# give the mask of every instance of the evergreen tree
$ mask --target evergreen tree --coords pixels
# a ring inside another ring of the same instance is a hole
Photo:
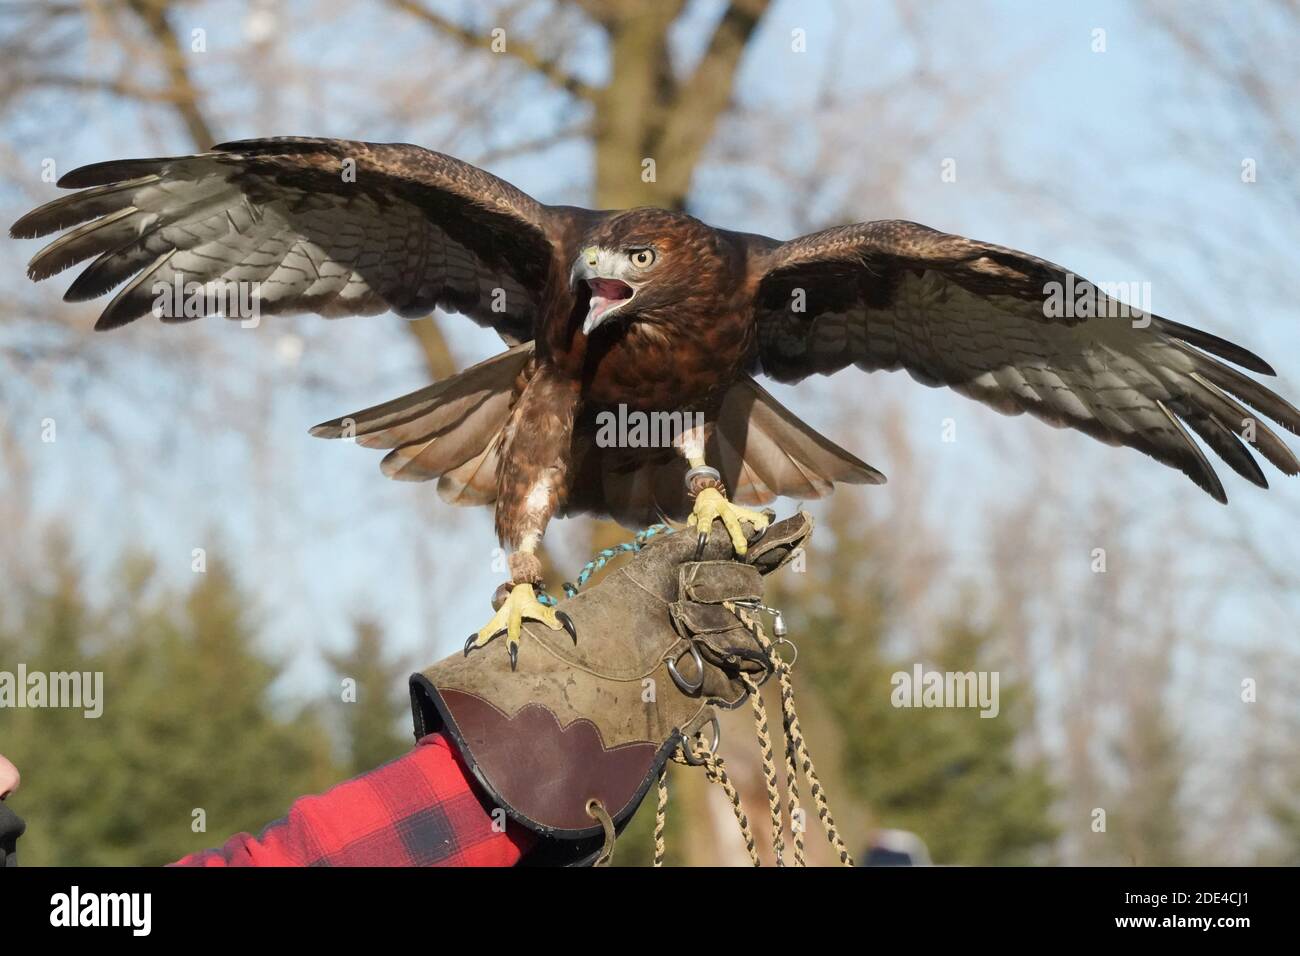
[[[925,841],[934,862],[954,864],[1022,864],[1040,861],[1057,835],[1050,818],[1053,795],[1043,762],[1024,763],[1016,755],[1019,739],[1033,718],[1028,690],[1000,673],[998,716],[983,719],[978,708],[901,708],[893,703],[894,673],[912,674],[915,662],[927,670],[966,672],[998,669],[985,651],[991,636],[955,618],[966,618],[959,607],[924,655],[915,641],[900,641],[894,626],[896,601],[891,568],[873,554],[871,528],[845,507],[835,507],[831,534],[819,535],[804,574],[783,573],[771,600],[783,609],[801,651],[795,673],[804,698],[815,696],[841,730],[840,777],[868,807],[877,826],[914,831]],[[911,653],[893,649],[900,644],[913,648]]]
[[[409,749],[412,743],[409,701],[406,683],[410,667],[400,657],[389,660],[384,655],[383,633],[378,623],[367,618],[355,622],[353,643],[346,652],[324,656],[339,678],[339,692],[334,698],[341,717],[347,772],[352,775],[363,773],[393,759]]]
[[[24,772],[16,808],[30,823],[22,844],[25,865],[157,865],[220,842],[233,833],[256,829],[282,815],[295,797],[325,788],[341,776],[330,760],[328,736],[312,713],[279,714],[269,692],[281,669],[260,653],[243,595],[225,566],[212,562],[180,596],[151,585],[145,562],[125,560],[117,604],[95,609],[87,605],[80,576],[64,549],[53,550],[51,585],[22,602],[17,633],[4,642],[3,670],[23,660],[29,672],[71,670],[103,674],[103,713],[94,720],[78,709],[27,709],[4,715],[0,747]]]

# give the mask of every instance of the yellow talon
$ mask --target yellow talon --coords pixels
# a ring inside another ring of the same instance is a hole
[[[521,583],[513,586],[506,600],[496,612],[488,624],[469,637],[464,646],[466,657],[471,650],[482,647],[498,636],[505,633],[512,670],[516,669],[523,621],[527,619],[538,622],[553,630],[564,628],[577,643],[576,627],[566,613],[538,602],[533,584]]]
[[[761,532],[768,526],[769,517],[761,512],[731,503],[718,489],[710,487],[703,490],[697,495],[693,510],[687,521],[688,526],[696,528],[702,535],[707,534],[715,520],[722,520],[729,534],[736,554],[743,555],[747,552],[747,539],[741,526],[742,521],[750,523],[756,531]]]

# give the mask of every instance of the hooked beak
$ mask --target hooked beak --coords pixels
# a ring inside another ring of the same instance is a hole
[[[622,309],[636,295],[636,288],[614,275],[622,264],[608,253],[593,246],[583,250],[571,271],[570,286],[576,288],[579,281],[586,282],[590,293],[588,311],[581,330],[587,336]]]

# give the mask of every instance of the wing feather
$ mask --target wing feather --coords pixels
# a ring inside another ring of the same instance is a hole
[[[1028,413],[1054,426],[1074,428],[1107,443],[1133,447],[1182,472],[1219,501],[1227,501],[1222,485],[1188,428],[1247,481],[1267,487],[1251,448],[1287,475],[1300,470],[1296,456],[1262,423],[1254,422],[1254,442],[1243,442],[1239,428],[1261,415],[1300,435],[1300,410],[1228,362],[1260,375],[1274,375],[1272,367],[1255,353],[1215,335],[1127,307],[1100,288],[1047,261],[1006,248],[945,234],[911,222],[885,221],[840,227],[754,251],[760,265],[755,300],[761,370],[780,381],[797,381],[812,373],[829,374],[852,364],[865,370],[905,370],[924,385],[946,386],[1007,414]]]
[[[156,287],[247,283],[261,313],[315,312],[328,316],[373,314],[390,310],[405,316],[424,315],[438,307],[461,312],[513,342],[529,340],[548,280],[571,253],[562,248],[564,211],[545,206],[496,177],[454,158],[409,145],[288,137],[223,144],[204,154],[96,163],[65,174],[58,185],[81,190],[43,205],[15,222],[10,235],[28,239],[70,229],[35,255],[28,268],[31,279],[42,280],[88,259],[93,260],[67,290],[68,301],[85,301],[128,282],[127,291],[111,300],[96,325],[100,330],[124,325],[157,309]],[[224,310],[202,303],[184,315],[174,308],[165,318],[180,321]]]

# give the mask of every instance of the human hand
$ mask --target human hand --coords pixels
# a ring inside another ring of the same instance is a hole
[[[20,775],[14,764],[2,755],[0,755],[0,800],[4,799],[17,790],[20,783]]]

